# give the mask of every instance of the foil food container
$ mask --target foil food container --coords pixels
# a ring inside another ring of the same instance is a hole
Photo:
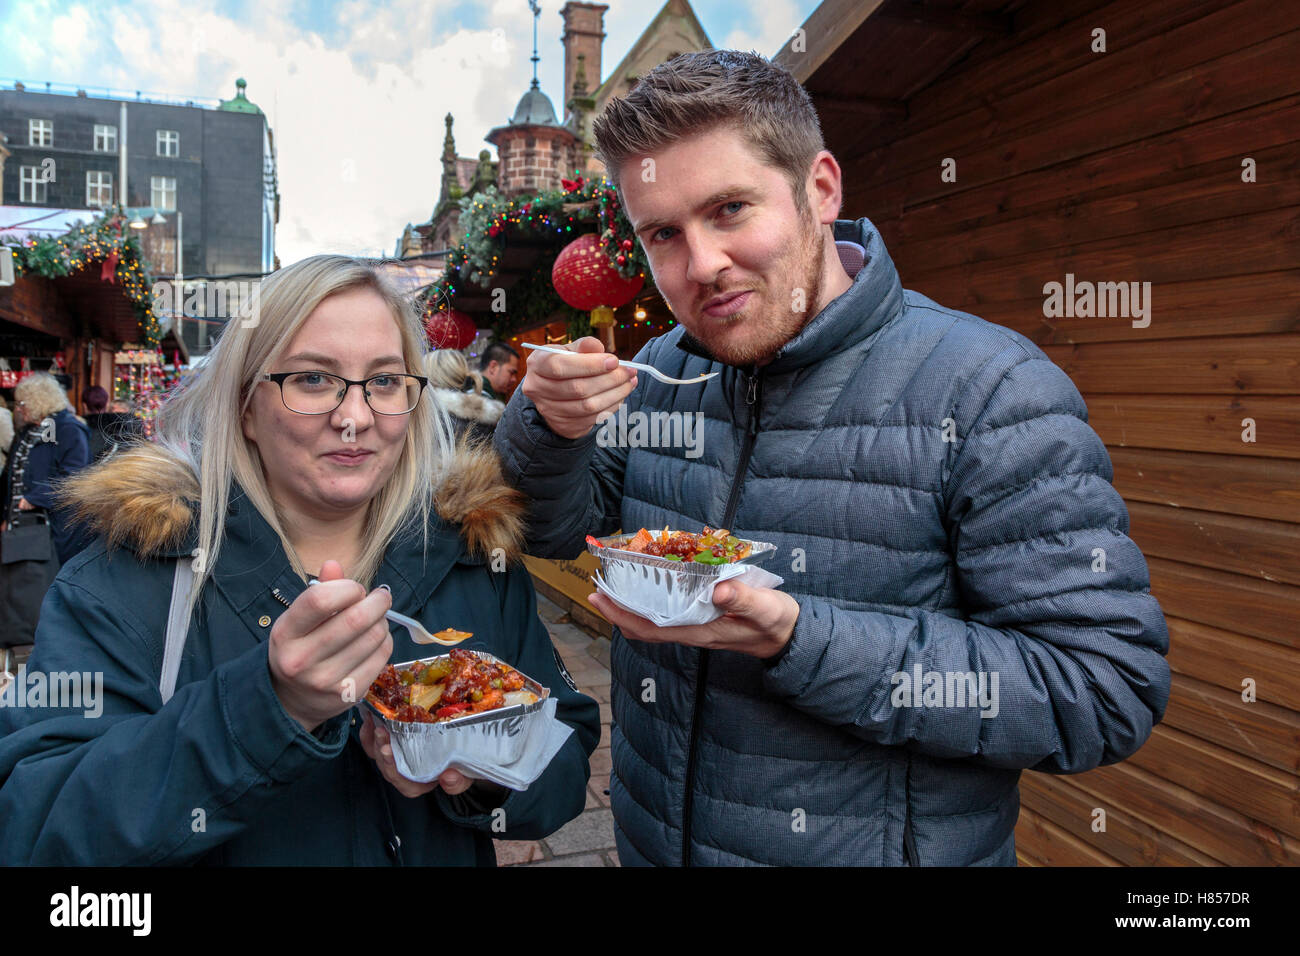
[[[616,535],[587,541],[587,549],[600,561],[600,570],[593,580],[599,590],[621,607],[660,626],[677,626],[709,623],[723,614],[712,602],[713,590],[720,581],[736,579],[752,587],[775,587],[785,583],[780,576],[755,566],[776,551],[775,544],[741,539],[751,546],[750,554],[736,562],[715,565],[686,561],[672,561],[665,558],[623,550],[618,547],[635,535]],[[648,532],[658,541],[662,531]]]
[[[489,780],[520,791],[539,776],[572,730],[554,717],[556,704],[546,687],[524,674],[524,688],[538,696],[532,704],[517,704],[435,723],[402,722],[387,717],[366,700],[372,715],[388,729],[398,772],[408,779],[422,783],[431,782],[451,766],[473,777]],[[399,671],[416,664],[428,664],[451,656],[440,655],[396,664]],[[485,651],[473,651],[481,660],[513,666]]]

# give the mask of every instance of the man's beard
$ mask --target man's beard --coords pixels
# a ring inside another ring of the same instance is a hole
[[[815,317],[823,286],[824,241],[819,227],[809,210],[796,260],[794,282],[778,293],[786,296],[786,301],[766,299],[771,288],[755,290],[763,294],[768,310],[764,315],[743,310],[735,319],[721,320],[702,317],[701,329],[726,331],[738,325],[743,326],[752,336],[739,342],[719,341],[719,336],[689,332],[721,363],[738,367],[766,364]],[[720,291],[711,291],[702,301],[718,295]],[[796,300],[795,290],[803,290],[802,300]],[[804,309],[794,308],[801,301]],[[804,273],[800,282],[799,269]]]

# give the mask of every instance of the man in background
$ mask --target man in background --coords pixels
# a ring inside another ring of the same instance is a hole
[[[489,397],[503,402],[507,400],[519,379],[520,361],[518,352],[504,343],[493,342],[484,352],[480,359],[480,367],[484,382],[484,393]]]

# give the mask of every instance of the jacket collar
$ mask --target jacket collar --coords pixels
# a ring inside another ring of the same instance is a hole
[[[293,570],[279,538],[266,520],[238,486],[233,485],[221,550],[211,577],[235,610],[240,612],[273,589],[290,603],[308,586]],[[407,612],[420,608],[457,562],[472,564],[482,562],[481,558],[471,555],[456,530],[440,518],[431,517],[427,551],[416,527],[404,528],[392,542],[372,585],[388,584],[392,590],[394,611]]]
[[[863,265],[857,270],[850,288],[832,301],[795,336],[779,349],[773,361],[764,367],[764,372],[785,372],[822,361],[829,355],[854,347],[872,335],[901,311],[903,303],[901,283],[895,267],[876,228],[867,218],[856,220],[837,220],[833,226],[834,237],[841,252],[841,262],[852,261],[857,253],[864,259]],[[676,347],[689,353],[717,362],[704,346],[683,329]]]

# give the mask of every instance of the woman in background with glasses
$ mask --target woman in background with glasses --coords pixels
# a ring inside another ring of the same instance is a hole
[[[597,705],[566,684],[536,606],[531,580],[518,562],[522,506],[489,452],[451,445],[448,422],[425,396],[420,325],[407,305],[368,264],[343,257],[319,255],[265,279],[256,315],[230,321],[202,373],[161,408],[156,443],[122,452],[68,484],[66,496],[102,536],[61,571],[44,606],[29,671],[102,674],[102,695],[42,709],[0,708],[0,863],[113,864],[492,864],[491,836],[530,840],[550,833],[581,812],[598,726]],[[462,647],[488,650],[549,687],[572,734],[539,780],[520,793],[448,772],[430,784],[416,784],[398,775],[387,735],[356,706],[384,665],[431,655],[383,618],[390,606],[436,630],[450,627],[475,633]],[[187,635],[172,693],[163,656],[169,619]],[[171,599],[188,572],[194,585],[186,602]]]

